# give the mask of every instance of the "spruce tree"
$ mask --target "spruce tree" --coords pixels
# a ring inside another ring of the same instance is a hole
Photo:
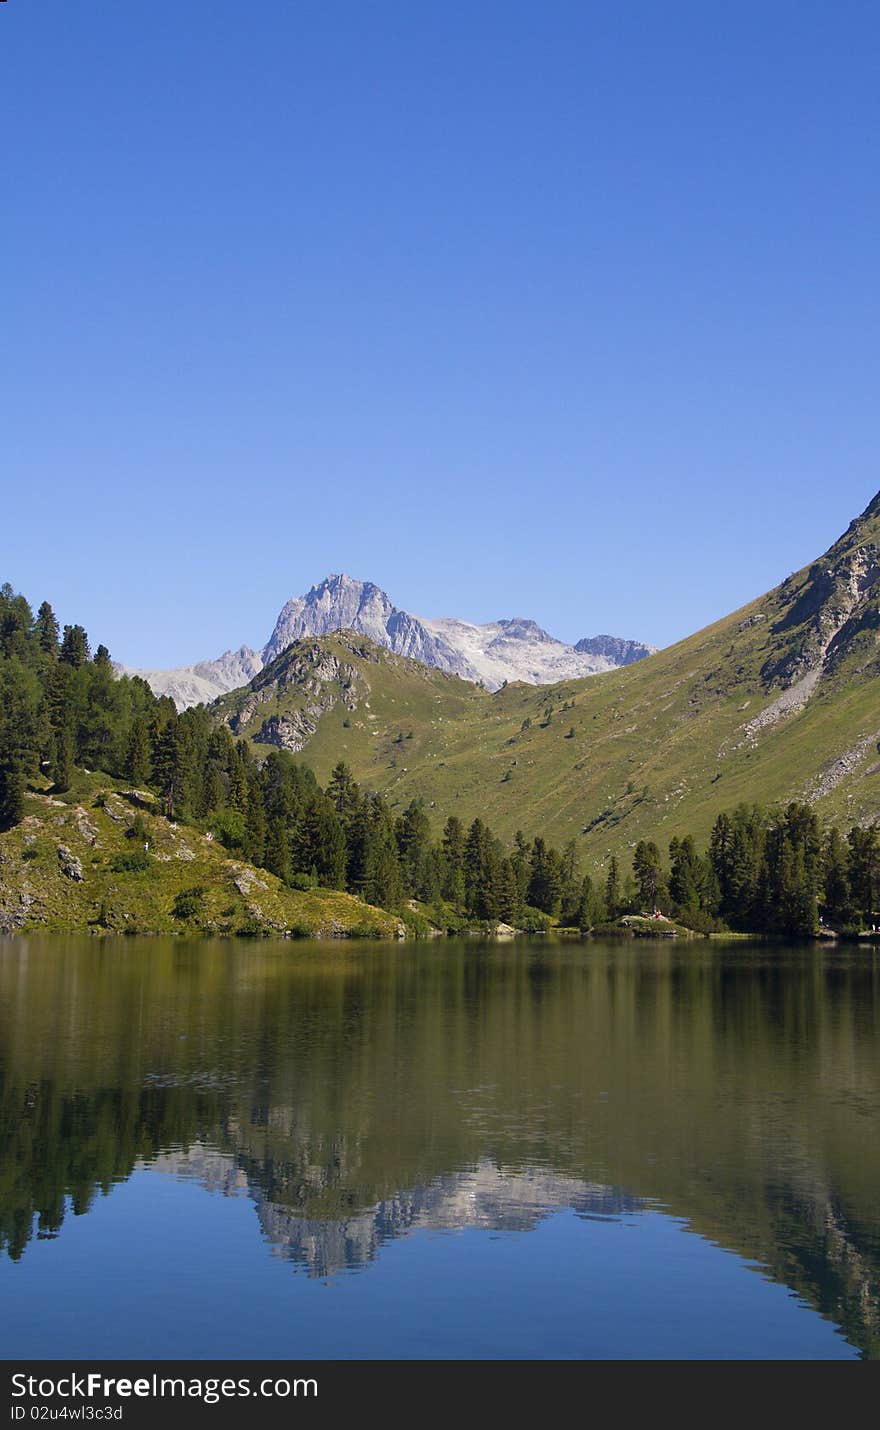
[[[880,884],[880,843],[877,827],[863,828],[852,827],[848,837],[849,853],[849,876],[854,903],[863,924],[873,924],[878,909]]]
[[[401,875],[406,892],[420,900],[431,902],[430,824],[421,801],[412,800],[396,824],[395,831],[400,862]]]
[[[609,920],[614,921],[619,917],[621,910],[621,894],[619,865],[616,856],[611,856],[604,892],[605,911]]]
[[[656,911],[662,880],[662,874],[659,850],[655,842],[641,840],[636,847],[633,858],[633,873],[636,883],[640,902],[651,913]]]
[[[63,792],[69,790],[73,774],[74,760],[74,742],[70,731],[65,725],[54,734],[54,755],[51,765],[51,774],[56,792]]]
[[[559,913],[563,887],[563,863],[556,848],[548,848],[542,838],[538,837],[533,842],[530,864],[527,903],[531,906],[554,917]]]
[[[11,742],[7,742],[0,737],[0,830],[10,829],[20,822],[23,816],[25,783],[24,775],[18,755]]]
[[[142,717],[138,717],[132,723],[129,735],[126,758],[126,774],[135,786],[150,785],[153,773],[152,768],[151,745],[147,721]]]
[[[178,723],[174,718],[157,730],[153,741],[152,760],[154,784],[158,790],[166,817],[173,820],[175,816],[175,802],[179,792],[178,771],[179,739]]]
[[[669,895],[678,911],[686,915],[701,910],[701,887],[703,880],[701,861],[692,835],[687,835],[684,839],[671,841],[669,850],[671,865],[669,880]]]
[[[510,859],[505,857],[501,862],[498,872],[498,893],[497,897],[498,915],[506,923],[516,926],[522,917],[523,909],[517,878]]]
[[[469,828],[465,841],[463,862],[465,890],[465,908],[479,918],[486,919],[491,918],[492,891],[489,864],[489,833],[481,819],[476,818]]]
[[[290,847],[287,826],[282,816],[275,814],[267,821],[263,864],[266,869],[284,882],[289,883],[291,878],[291,868]]]
[[[43,601],[38,610],[35,622],[35,632],[39,648],[43,654],[54,658],[58,656],[59,640],[59,626],[52,607],[47,601]]]
[[[460,820],[455,816],[449,816],[444,827],[442,839],[442,863],[443,869],[442,896],[459,910],[463,908],[466,894],[466,888],[464,870],[464,834]]]
[[[339,761],[334,768],[326,792],[345,828],[349,826],[357,809],[359,797],[359,789],[347,764],[343,761]]]
[[[836,929],[851,924],[853,917],[853,903],[849,875],[849,850],[838,829],[834,826],[827,834],[823,849],[823,918]]]
[[[249,781],[245,825],[245,855],[249,862],[258,866],[264,866],[267,830],[261,778],[258,772],[254,772]]]
[[[65,664],[78,669],[87,663],[90,657],[90,650],[87,635],[83,627],[79,625],[65,625],[59,658]]]

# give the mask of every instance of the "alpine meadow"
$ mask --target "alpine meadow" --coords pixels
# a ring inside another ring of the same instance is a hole
[[[741,1420],[755,1415],[755,1390],[728,1362],[776,1361],[791,1415],[818,1410],[821,1379],[803,1361],[880,1361],[880,347],[880,7],[865,0],[671,0],[423,0],[194,0],[159,8],[89,0],[0,0],[0,115],[4,118],[0,434],[0,1331],[11,1421],[102,1420],[138,1427],[292,1426],[302,1401],[333,1420],[491,1406],[498,1418],[539,1420],[561,1399],[593,1408],[598,1374],[623,1420],[657,1417],[656,1361],[687,1363],[662,1388],[697,1414],[693,1362]],[[865,1378],[834,1376],[825,1419],[852,1402]]]
[[[182,712],[139,677],[116,676],[105,646],[91,656],[84,629],[59,625],[45,602],[36,613],[7,587],[3,590],[3,721],[0,748],[0,806],[5,828],[0,905],[7,926],[222,932],[458,932],[467,927],[548,930],[554,925],[634,931],[659,912],[682,931],[817,932],[820,919],[840,932],[871,926],[880,889],[880,849],[876,829],[880,726],[875,684],[880,665],[880,494],[825,555],[752,604],[667,650],[605,674],[539,686],[507,681],[495,691],[401,656],[350,630],[292,642],[240,689]],[[127,857],[94,828],[89,806],[115,815],[131,847]],[[728,830],[737,832],[740,873],[731,872]],[[60,898],[66,880],[83,889]]]

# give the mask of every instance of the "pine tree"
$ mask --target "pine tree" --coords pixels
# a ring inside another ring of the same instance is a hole
[[[54,735],[54,757],[51,763],[51,771],[55,792],[63,792],[69,790],[73,774],[74,760],[74,751],[72,735],[67,727],[62,727]]]
[[[465,907],[478,918],[489,919],[493,917],[496,891],[493,885],[490,849],[490,834],[482,820],[476,817],[468,831],[464,848]]]
[[[877,827],[864,828],[853,827],[848,835],[849,855],[849,876],[854,903],[864,924],[872,924],[878,908],[880,884],[880,844]]]
[[[255,771],[249,779],[247,803],[245,814],[245,855],[249,862],[258,866],[264,866],[267,829],[261,775]]]
[[[291,868],[290,845],[286,823],[282,816],[275,814],[267,821],[263,865],[267,870],[288,884],[291,878]]]
[[[544,840],[539,837],[533,841],[529,872],[529,882],[526,896],[528,905],[555,917],[559,913],[563,886],[563,872],[562,861],[556,849],[547,847]]]
[[[725,811],[716,818],[710,838],[709,859],[717,882],[720,904],[724,910],[729,909],[731,900],[732,873],[732,842],[733,834],[730,816]]]
[[[581,894],[577,918],[577,925],[581,931],[586,932],[590,930],[605,919],[606,913],[601,895],[594,889],[593,882],[589,875],[584,875],[581,886]]]
[[[12,745],[0,736],[0,830],[10,829],[21,821],[24,811],[24,802],[25,780],[18,754]]]
[[[129,735],[126,759],[126,774],[135,786],[150,785],[152,773],[151,745],[147,721],[141,716],[133,721]]]
[[[247,812],[249,795],[248,768],[249,763],[246,748],[243,744],[237,743],[233,745],[230,763],[230,777],[229,798],[231,807],[243,814]]]
[[[849,850],[838,829],[834,826],[827,834],[823,849],[823,916],[833,927],[842,928],[853,921],[853,903],[849,875]]]
[[[348,828],[356,812],[359,800],[359,789],[347,764],[343,761],[339,761],[334,768],[327,789],[327,794],[342,822],[344,827]]]
[[[179,791],[178,771],[179,749],[178,721],[174,718],[156,731],[153,741],[152,757],[153,781],[159,792],[166,817],[173,820],[175,816],[175,801]]]
[[[412,800],[396,824],[395,829],[403,884],[406,891],[419,899],[430,903],[431,897],[430,824],[421,801]]]
[[[9,583],[5,583],[0,589],[0,656],[21,661],[27,664],[30,650],[31,633],[34,623],[32,611],[25,598],[15,593]]]
[[[394,911],[399,908],[403,895],[399,861],[393,820],[385,802],[380,796],[372,795],[367,802],[366,839],[366,872],[360,892],[365,900],[380,907]]]
[[[633,873],[636,883],[640,902],[651,913],[655,912],[662,882],[662,871],[659,850],[655,842],[641,840],[636,847],[633,858]]]
[[[43,654],[53,658],[57,657],[59,650],[59,625],[49,602],[43,601],[38,610],[35,622],[35,632],[39,648]]]
[[[442,864],[443,868],[442,891],[443,897],[459,909],[463,908],[466,895],[466,888],[464,870],[464,834],[460,820],[455,816],[450,816],[445,823],[442,839]]]
[[[563,849],[561,857],[561,897],[560,922],[566,927],[577,927],[582,895],[582,880],[580,875],[579,854],[576,840],[572,838]]]
[[[514,845],[511,857],[511,865],[517,884],[519,907],[525,906],[530,874],[531,845],[521,830],[517,830],[514,837]]]
[[[63,663],[78,669],[87,663],[90,657],[90,650],[87,636],[83,627],[79,625],[65,625],[59,658]]]
[[[292,867],[295,872],[311,873],[322,887],[338,889],[344,888],[346,876],[346,841],[341,821],[331,801],[323,794],[318,793],[306,804],[296,825],[292,840]]]
[[[619,866],[616,856],[612,856],[610,862],[604,893],[605,910],[609,920],[614,921],[620,916],[621,908],[621,894]]]
[[[702,865],[692,835],[687,835],[683,840],[673,839],[670,843],[669,851],[671,864],[669,880],[669,896],[679,912],[685,914],[697,912],[701,907],[701,887],[703,883]]]
[[[499,918],[505,922],[514,926],[519,922],[522,916],[522,908],[516,876],[509,858],[504,858],[501,862],[498,870],[497,889],[497,910]]]

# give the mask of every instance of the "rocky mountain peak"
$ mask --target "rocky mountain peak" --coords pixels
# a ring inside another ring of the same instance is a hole
[[[628,666],[656,652],[656,648],[641,642],[604,634],[582,639],[576,645],[574,650],[587,655],[600,656],[609,660],[616,666]]]
[[[308,592],[306,596],[291,598],[281,610],[270,638],[263,650],[263,661],[268,663],[295,641],[305,637],[325,635],[340,629],[353,629],[383,645],[393,645],[389,637],[389,624],[398,613],[386,593],[373,583],[357,580],[344,573],[330,575]]]
[[[500,619],[495,623],[505,638],[537,641],[542,643],[554,642],[555,638],[542,628],[533,620],[526,618],[516,617],[512,618]]]
[[[329,574],[304,595],[290,598],[281,609],[267,644],[258,653],[245,646],[215,659],[174,671],[139,671],[157,693],[170,694],[181,708],[213,698],[244,685],[295,642],[325,636],[340,630],[352,630],[395,653],[495,690],[509,680],[542,684],[604,672],[650,653],[649,647],[608,637],[597,638],[608,645],[594,648],[587,642],[574,647],[558,640],[528,617],[512,617],[481,625],[453,619],[427,620],[395,606],[385,591],[375,584],[341,572]]]

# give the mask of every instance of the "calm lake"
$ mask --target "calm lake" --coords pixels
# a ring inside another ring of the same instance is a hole
[[[749,945],[449,941],[412,945],[18,938],[0,941],[0,1340],[4,1357],[362,1357],[878,1357],[880,1349],[880,958],[871,951]]]

